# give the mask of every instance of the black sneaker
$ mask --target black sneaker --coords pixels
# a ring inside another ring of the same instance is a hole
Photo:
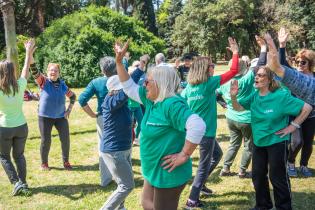
[[[204,206],[199,199],[196,201],[187,200],[186,204],[185,209],[190,210],[192,210],[196,208],[200,208],[204,207]]]
[[[13,193],[12,191],[12,196],[17,196],[21,191],[23,187],[23,186],[22,182],[18,181],[20,182],[16,182],[14,186]]]
[[[201,190],[201,194],[206,195],[208,196],[213,194],[213,191],[205,186],[204,184]]]

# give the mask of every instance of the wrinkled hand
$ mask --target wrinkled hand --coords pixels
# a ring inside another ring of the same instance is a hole
[[[269,50],[267,54],[267,66],[273,71],[277,70],[277,69],[281,68],[278,52],[273,40],[270,35],[271,34],[267,33],[265,35],[265,39],[267,43]]]
[[[296,129],[297,128],[292,125],[290,125],[285,128],[280,130],[275,133],[276,135],[280,135],[280,139],[281,138],[295,131]]]
[[[185,163],[189,158],[190,157],[182,152],[174,154],[165,156],[162,160],[164,160],[162,164],[161,165],[165,170],[168,169],[169,169],[168,172],[170,172],[172,171],[177,167]]]
[[[278,39],[280,46],[280,48],[282,48],[286,47],[286,43],[288,39],[289,35],[288,31],[287,33],[284,27],[281,27],[278,33]]]
[[[261,37],[257,35],[255,35],[255,38],[257,43],[260,47],[261,49],[262,47],[263,46],[267,46],[267,44],[265,40]]]
[[[123,58],[125,55],[127,51],[130,40],[129,38],[125,43],[123,47],[122,48],[122,44],[118,41],[116,41],[114,47],[114,51],[116,56],[115,59],[116,59],[116,63],[122,63]]]
[[[229,45],[230,46],[226,48],[229,50],[234,54],[238,54],[239,50],[238,45],[235,39],[230,37],[228,39]]]
[[[231,83],[230,90],[230,94],[232,98],[232,96],[236,97],[238,93],[239,88],[238,85],[238,81],[237,80],[233,80]]]

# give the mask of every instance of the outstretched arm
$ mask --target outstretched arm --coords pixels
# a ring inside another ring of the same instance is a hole
[[[21,77],[28,79],[29,77],[29,71],[30,65],[34,63],[34,60],[33,55],[36,48],[35,45],[35,40],[33,39],[27,40],[24,44],[26,51],[25,60],[23,68],[21,73]]]
[[[238,72],[239,59],[238,54],[239,51],[238,46],[234,38],[229,37],[228,42],[229,40],[229,46],[231,47],[227,48],[233,53],[232,61],[232,65],[229,71],[221,75],[220,85],[221,85],[227,82],[237,74]]]

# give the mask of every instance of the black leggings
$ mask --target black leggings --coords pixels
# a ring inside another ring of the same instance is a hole
[[[40,152],[41,156],[42,164],[44,164],[48,163],[48,155],[50,150],[51,142],[51,134],[52,128],[54,125],[58,132],[61,143],[62,152],[62,156],[63,162],[68,162],[69,160],[70,141],[69,134],[69,127],[68,120],[64,118],[58,118],[56,119],[44,117],[39,116],[39,126],[41,137],[41,143]]]
[[[24,183],[26,183],[26,161],[24,156],[24,152],[25,144],[27,138],[28,132],[28,128],[27,124],[25,124],[20,126],[11,128],[0,127],[0,161],[11,183],[14,184],[20,180]],[[15,162],[17,168],[17,172],[11,160],[10,152],[11,154],[11,148],[12,150],[13,158]]]
[[[289,151],[288,162],[293,163],[295,163],[295,160],[300,150],[302,149],[301,154],[300,165],[303,166],[307,166],[312,153],[313,147],[313,142],[315,131],[315,117],[311,118],[309,118],[304,121],[301,125],[301,138],[302,140],[300,144],[292,150],[291,146],[290,148],[289,146]]]

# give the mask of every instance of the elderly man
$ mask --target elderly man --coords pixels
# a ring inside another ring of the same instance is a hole
[[[102,72],[103,76],[94,79],[89,83],[85,89],[80,95],[78,100],[80,105],[87,114],[92,118],[96,118],[97,122],[96,128],[97,126],[98,142],[98,151],[100,151],[100,142],[103,137],[103,124],[101,106],[108,91],[106,87],[107,79],[109,77],[116,74],[116,67],[115,58],[107,56],[100,59],[100,68]],[[101,180],[101,186],[105,187],[111,182],[112,176],[105,164],[99,153],[99,165]],[[88,103],[88,102],[95,94],[97,98],[97,112],[95,113],[91,108]]]

